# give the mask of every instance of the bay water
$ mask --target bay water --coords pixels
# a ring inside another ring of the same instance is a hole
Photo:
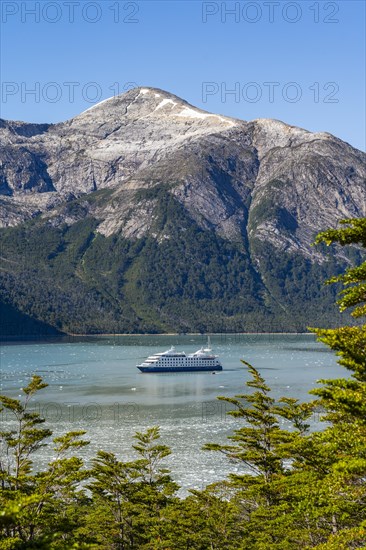
[[[312,399],[308,392],[317,386],[317,379],[348,376],[346,371],[338,365],[334,353],[320,343],[310,334],[262,334],[230,335],[211,335],[212,350],[220,357],[224,370],[217,373],[169,373],[142,374],[135,366],[148,356],[167,349],[174,345],[178,351],[193,352],[206,344],[206,337],[199,335],[149,335],[66,338],[45,342],[3,343],[1,347],[0,363],[1,383],[0,393],[17,398],[33,373],[40,375],[50,385],[32,400],[31,407],[43,415],[56,436],[71,430],[85,430],[90,445],[82,450],[87,462],[100,449],[114,452],[120,460],[130,460],[136,456],[131,447],[134,433],[152,426],[160,426],[161,442],[171,447],[172,455],[166,459],[166,466],[171,469],[173,477],[182,487],[182,495],[188,488],[201,488],[209,483],[223,479],[231,472],[239,473],[245,471],[239,463],[231,462],[219,453],[201,451],[206,442],[225,443],[233,430],[243,425],[243,421],[227,414],[230,407],[225,403],[216,399],[218,395],[231,396],[249,391],[245,384],[250,378],[247,367],[239,360],[244,359],[257,368],[271,388],[274,397],[294,397],[303,401]],[[52,445],[41,450],[36,464],[41,467],[52,459]],[[315,413],[311,419],[312,429],[321,429],[322,424]],[[1,418],[2,426],[11,425],[11,416],[3,412]]]

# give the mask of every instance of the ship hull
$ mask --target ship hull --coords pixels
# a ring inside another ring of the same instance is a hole
[[[184,372],[214,372],[221,371],[224,369],[220,364],[216,366],[210,366],[194,367],[190,366],[174,367],[175,366],[167,367],[162,366],[160,367],[148,367],[136,366],[140,371],[144,373],[161,373]]]

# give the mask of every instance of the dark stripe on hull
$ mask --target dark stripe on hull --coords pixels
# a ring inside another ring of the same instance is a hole
[[[137,368],[144,373],[153,373],[176,372],[195,372],[222,371],[223,369],[221,365],[216,365],[218,366],[196,367],[142,367],[138,366]]]

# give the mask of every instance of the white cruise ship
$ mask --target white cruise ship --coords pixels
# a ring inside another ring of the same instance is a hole
[[[221,371],[223,368],[217,356],[213,354],[209,341],[207,348],[202,348],[191,354],[187,354],[184,352],[179,352],[173,347],[166,351],[149,356],[144,362],[136,366],[142,373],[180,372],[218,371]]]

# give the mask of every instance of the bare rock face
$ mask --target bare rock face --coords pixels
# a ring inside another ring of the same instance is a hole
[[[259,120],[254,135],[254,141],[260,157],[260,167],[253,194],[251,207],[250,234],[256,233],[257,238],[271,241],[280,249],[298,251],[315,258],[318,254],[310,246],[315,234],[321,229],[335,226],[340,219],[366,216],[366,196],[365,155],[338,139],[326,133],[315,134],[284,125],[275,121]],[[258,210],[263,211],[266,204],[270,209],[258,217]],[[282,220],[277,217],[280,211]],[[273,215],[274,206],[277,214]]]
[[[150,230],[153,201],[134,201],[135,191],[164,183],[170,186],[169,190],[184,206],[196,222],[228,239],[241,240],[247,231],[258,239],[269,240],[281,249],[299,250],[310,256],[316,253],[309,247],[314,235],[321,228],[332,226],[341,218],[366,215],[365,154],[327,133],[313,133],[273,120],[261,119],[247,122],[205,112],[164,91],[150,88],[139,88],[100,103],[67,122],[54,125],[37,125],[2,121],[0,127],[1,144],[0,157],[0,222],[2,226],[13,225],[45,211],[50,213],[65,201],[106,188],[113,189],[113,200],[97,206],[94,213],[100,220],[99,231],[107,236],[120,231],[128,238],[141,236]],[[133,202],[134,217],[128,213]]]
[[[162,90],[147,88],[138,88],[123,95],[103,101],[67,122],[54,125],[0,121],[0,222],[2,226],[15,225],[26,219],[45,213],[46,218],[56,216],[59,223],[65,221],[57,208],[65,202],[102,189],[114,190],[108,200],[94,206],[92,214],[100,220],[98,231],[107,236],[121,232],[126,238],[140,238],[151,230],[155,199],[137,198],[137,191],[164,184],[202,228],[212,230],[226,239],[239,241],[248,237],[272,243],[281,250],[298,251],[315,259],[318,255],[310,246],[315,233],[323,228],[334,226],[340,218],[366,216],[365,154],[327,133],[314,133],[274,120],[259,119],[250,123],[205,112]]]

